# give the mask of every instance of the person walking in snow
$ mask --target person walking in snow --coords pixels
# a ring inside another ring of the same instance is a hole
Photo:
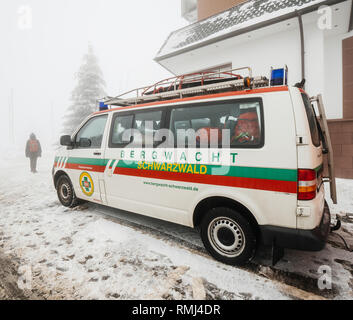
[[[36,173],[37,172],[36,168],[37,162],[37,158],[42,156],[41,155],[42,151],[41,146],[39,141],[36,137],[34,133],[31,133],[30,138],[27,142],[26,147],[25,154],[26,152],[26,157],[30,159],[30,168],[32,173]]]

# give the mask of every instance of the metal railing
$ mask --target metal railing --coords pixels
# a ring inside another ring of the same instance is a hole
[[[133,105],[145,102],[150,102],[163,99],[163,98],[168,99],[179,96],[181,98],[186,95],[197,94],[204,92],[219,90],[224,90],[232,88],[236,89],[240,89],[245,86],[244,79],[250,79],[250,86],[249,88],[268,85],[268,79],[264,77],[253,78],[252,73],[252,69],[249,67],[242,67],[224,71],[207,71],[177,76],[165,79],[151,85],[138,88],[125,92],[112,98],[111,97],[104,100],[107,105],[126,106]],[[237,73],[240,71],[247,71],[247,75],[245,77]]]

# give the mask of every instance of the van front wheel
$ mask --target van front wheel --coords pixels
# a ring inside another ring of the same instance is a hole
[[[210,210],[203,219],[201,225],[201,237],[205,247],[212,257],[224,263],[232,265],[241,265],[247,263],[254,256],[256,247],[256,235],[249,221],[239,213],[229,208],[223,207],[218,207]]]
[[[79,201],[76,196],[71,182],[68,176],[64,175],[62,175],[58,180],[56,186],[57,193],[59,200],[63,206],[72,208],[73,207],[77,206],[79,203]]]

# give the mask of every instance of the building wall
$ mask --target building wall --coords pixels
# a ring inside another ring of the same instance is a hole
[[[343,119],[329,120],[329,128],[333,146],[336,176],[340,178],[348,178],[353,179],[353,37],[351,31],[346,38],[339,37],[334,47],[338,47],[340,55],[336,60],[331,60],[331,65],[337,64],[338,60],[341,64],[342,72],[339,73],[341,78],[339,80],[341,93],[343,88],[342,100],[340,101],[343,105]],[[332,79],[332,83],[338,79]]]
[[[342,41],[343,77],[343,118],[348,119],[353,119],[353,36],[348,38],[347,38]]]
[[[343,111],[342,107],[343,103],[342,78],[342,41],[341,37],[335,35],[333,36],[329,36],[325,38],[324,49],[324,70],[325,80],[323,96],[326,112],[326,116],[330,119],[339,119],[343,117]]]
[[[268,76],[271,67],[279,67],[286,64],[289,69],[289,86],[301,81],[301,63],[300,38],[297,19],[291,19],[284,23],[280,23],[253,32],[228,39],[164,60],[163,65],[174,74],[183,74],[205,70],[222,65],[231,64],[233,68],[244,66],[252,66],[253,74]],[[311,95],[323,94],[327,119],[339,119],[343,117],[343,109],[342,42],[347,43],[345,51],[344,62],[351,65],[350,69],[344,66],[346,79],[345,92],[346,118],[353,118],[348,114],[347,109],[353,111],[353,48],[349,46],[353,41],[342,40],[348,37],[353,38],[351,33],[328,35],[317,27],[315,13],[312,20],[304,21],[305,51],[305,67],[306,91]]]
[[[324,55],[325,49],[324,50],[325,39],[324,32],[318,28],[316,22],[308,24],[304,24],[305,52],[305,75],[306,83],[305,90],[311,95],[316,95],[320,93],[324,95],[324,98],[331,94],[325,91]],[[326,103],[325,106],[328,112],[328,117],[333,118],[337,118],[339,115],[336,104],[333,106]],[[301,63],[296,67],[300,69]]]
[[[244,2],[247,0],[198,0],[198,20],[200,20],[204,19],[221,12],[230,8],[242,2]]]
[[[316,24],[308,22],[305,26],[306,59],[306,76],[307,82],[306,91],[311,95],[323,93],[326,114],[329,119],[329,127],[333,145],[336,174],[338,178],[353,178],[353,118],[342,120],[342,106],[343,100],[342,87],[343,77],[348,85],[352,85],[352,71],[346,76],[346,63],[352,65],[353,48],[349,47],[351,36],[346,43],[344,38],[348,35],[335,35],[327,36],[317,28]],[[255,75],[264,75],[268,76],[271,66],[279,66],[287,64],[289,68],[289,86],[301,80],[300,66],[301,66],[298,28],[290,28],[276,33],[267,35],[252,33],[250,39],[247,35],[223,41],[211,46],[197,49],[170,59],[168,67],[173,73],[182,74],[206,69],[231,63],[233,68],[241,66],[252,66]],[[352,109],[351,100],[347,99],[353,91],[352,87],[346,86],[345,105]],[[342,65],[344,71],[344,78],[342,74]],[[343,49],[341,43],[345,44]],[[290,22],[295,24],[295,20]],[[342,63],[342,54],[344,58]]]
[[[308,15],[304,16],[305,56],[305,76],[307,81],[306,90],[310,95],[323,94],[327,118],[329,119],[329,129],[333,145],[336,174],[339,178],[353,178],[353,31],[347,33],[348,26],[340,25],[341,30],[322,31],[317,26],[317,15],[315,12],[309,20]],[[241,66],[251,66],[255,75],[263,75],[268,76],[271,65],[276,67],[287,64],[289,68],[289,86],[301,80],[300,41],[296,18],[283,23],[274,25],[276,29],[266,28],[243,35],[185,53],[167,60],[166,67],[175,74],[180,74],[199,71],[231,63],[233,68]],[[198,19],[203,19],[229,8],[243,1],[229,0],[198,0]],[[266,29],[273,31],[266,33]]]
[[[335,169],[336,173],[336,177],[353,179],[353,119],[339,119],[335,120],[328,120],[329,129],[333,147]]]
[[[232,38],[167,59],[163,63],[173,74],[184,74],[203,70],[231,63],[233,68],[248,66],[252,67],[254,75],[269,76],[271,67],[279,67],[287,65],[289,69],[289,85],[293,85],[302,80],[301,69],[301,61],[300,38],[297,19],[293,19],[281,24],[277,24],[251,33]],[[322,30],[318,29],[315,22],[309,21],[304,24],[305,30],[305,67],[306,89],[309,94],[314,95],[321,93],[324,95],[327,118],[342,118],[342,76],[341,71],[342,59],[341,50],[339,46],[340,42],[337,36],[332,36],[329,41]]]

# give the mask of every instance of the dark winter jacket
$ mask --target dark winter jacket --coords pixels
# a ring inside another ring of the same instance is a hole
[[[39,140],[36,139],[35,135],[32,134],[30,138],[27,142],[25,151],[26,157],[31,158],[41,157],[42,151],[41,146]]]

